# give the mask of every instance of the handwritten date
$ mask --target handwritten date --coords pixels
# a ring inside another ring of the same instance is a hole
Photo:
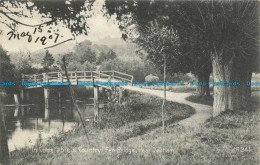
[[[33,33],[28,32],[30,31],[20,33],[16,33],[13,31],[8,32],[7,35],[9,36],[9,40],[14,39],[15,39],[19,40],[23,38],[27,38],[27,40],[30,44],[32,42],[37,43],[41,43],[42,45],[46,45],[48,41],[51,41],[52,39],[52,42],[57,43],[58,39],[64,36],[61,36],[57,33],[51,34],[47,36],[43,36],[45,35],[39,37],[35,36],[33,36],[37,33],[41,33],[43,32],[42,27],[42,26],[37,27],[39,28],[34,28],[34,29]],[[48,32],[49,33],[50,33],[49,29]]]

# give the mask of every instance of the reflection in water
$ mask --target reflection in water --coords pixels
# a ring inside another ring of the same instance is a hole
[[[15,126],[15,130],[8,130],[8,141],[9,151],[13,151],[13,150],[21,148],[25,146],[31,146],[36,143],[37,137],[38,139],[40,134],[42,138],[42,139],[46,140],[47,138],[52,136],[52,135],[56,134],[60,131],[66,131],[71,130],[74,124],[73,122],[67,122],[66,124],[62,124],[65,122],[60,121],[56,120],[58,121],[43,122],[43,120],[36,118],[29,118],[25,120],[27,121],[23,121],[17,120],[18,121],[13,121]]]
[[[25,101],[20,98],[22,96],[14,96],[13,101],[9,100],[8,104],[14,104],[11,106],[5,106],[5,118],[8,140],[9,152],[26,146],[30,146],[34,145],[39,137],[39,135],[44,142],[49,137],[61,131],[67,131],[72,129],[76,122],[75,121],[79,122],[79,118],[76,112],[73,112],[73,108],[68,88],[52,88],[50,91],[50,97],[48,100],[47,112],[50,120],[45,120],[45,115],[46,111],[45,106],[44,92],[43,88],[36,88],[25,91],[26,95]],[[93,98],[93,89],[89,87],[89,89],[77,87],[75,90],[78,96],[82,100],[87,100],[87,98]],[[90,104],[93,102],[79,102],[78,105],[83,113],[82,115],[89,118],[93,117],[93,108],[91,107],[86,108],[86,104]],[[12,106],[16,104],[21,104],[18,106]],[[88,99],[88,101],[93,101],[90,99]]]
[[[49,109],[51,118],[51,120],[44,120],[44,105],[39,105],[41,104],[36,105],[24,106],[9,108],[5,110],[6,122],[8,140],[9,152],[26,146],[31,146],[35,144],[40,135],[43,141],[43,142],[53,135],[57,134],[61,131],[68,131],[72,129],[75,123],[71,117],[70,117],[72,112],[65,111],[65,106],[63,110],[56,109],[55,104],[51,104]]]

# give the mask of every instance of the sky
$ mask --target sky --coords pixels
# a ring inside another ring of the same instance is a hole
[[[36,29],[36,33],[34,34],[35,27],[29,27],[21,25],[18,25],[17,29],[17,33],[13,34],[7,26],[0,22],[0,29],[2,32],[0,40],[0,44],[2,45],[4,49],[10,52],[18,52],[22,50],[30,51],[32,52],[54,45],[54,40],[57,36],[57,43],[65,41],[74,38],[68,29],[64,28],[60,25],[51,29],[45,25],[42,29],[42,31],[40,34],[38,29]],[[116,23],[115,16],[108,20],[107,18],[103,16],[103,12],[101,11],[104,0],[97,0],[94,4],[93,9],[94,15],[90,18],[88,18],[87,22],[90,28],[88,31],[88,36],[83,35],[75,37],[75,40],[72,40],[58,46],[56,46],[55,51],[60,49],[60,53],[61,53],[70,49],[77,43],[84,40],[89,40],[93,42],[97,42],[102,40],[107,37],[116,38],[121,38],[121,33]],[[43,17],[37,13],[34,13],[34,18],[16,18],[21,22],[33,25],[36,24],[47,21],[41,18]],[[21,37],[23,31],[26,35],[26,33],[32,34],[32,40],[29,44],[28,37]],[[0,21],[10,23],[10,20],[4,16],[0,14]],[[46,45],[42,45],[40,40],[43,36],[47,37],[46,41]],[[20,40],[14,38],[14,34],[20,34]],[[59,36],[54,33],[58,33]],[[11,16],[14,18],[16,16]],[[40,38],[37,40],[38,36]],[[47,31],[50,30],[50,33]],[[57,28],[59,31],[57,32]]]

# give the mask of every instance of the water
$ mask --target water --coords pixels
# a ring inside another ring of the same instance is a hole
[[[64,115],[56,116],[51,115],[52,118],[49,120],[45,120],[41,112],[41,109],[37,109],[37,106],[33,105],[30,106],[5,109],[6,119],[7,138],[8,140],[9,151],[12,151],[27,146],[29,147],[35,144],[40,135],[44,142],[50,137],[57,134],[61,131],[68,131],[72,129],[76,122],[72,120],[74,119],[66,116],[66,112]],[[36,111],[38,113],[32,113],[32,111]],[[14,115],[18,112],[18,116]]]
[[[61,107],[59,106],[58,97],[58,88],[51,89],[49,103],[48,107],[50,119],[45,120],[45,112],[46,114],[44,95],[43,88],[37,88],[35,89],[29,89],[29,98],[25,99],[24,103],[18,106],[14,106],[15,100],[21,99],[12,95],[7,97],[5,103],[4,110],[8,141],[9,151],[14,151],[15,149],[19,149],[26,146],[30,147],[34,145],[39,137],[40,136],[43,142],[53,135],[57,134],[61,131],[67,131],[72,129],[79,120],[79,115],[78,117],[77,111],[73,111],[72,103],[69,94],[68,89],[62,89],[61,96]],[[86,99],[93,97],[93,89],[87,89],[76,88],[75,91],[77,95],[77,99],[86,100],[82,102],[78,102],[78,105],[81,110],[84,119],[93,118],[94,112],[93,106],[86,106],[94,100],[90,100]]]

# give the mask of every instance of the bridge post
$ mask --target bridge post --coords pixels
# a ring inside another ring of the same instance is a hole
[[[107,97],[106,96],[106,89],[103,87],[101,87],[102,91],[102,96],[104,101],[106,101]]]
[[[20,98],[22,103],[23,103],[24,97],[24,89],[21,89],[20,94]]]
[[[34,83],[35,82],[37,82],[37,75],[35,74],[33,75],[34,79]],[[36,87],[37,87],[37,83],[36,83]]]
[[[25,93],[25,97],[27,104],[29,101],[29,90],[26,90]]]
[[[114,79],[115,73],[115,71],[113,71],[112,74],[112,79]]]
[[[14,117],[18,117],[19,105],[18,107],[19,103],[18,94],[14,94],[14,98],[16,106],[15,108]]]
[[[59,78],[63,84],[63,78],[62,73],[59,72]]]
[[[75,75],[76,85],[78,85],[78,81],[77,72],[75,72]]]
[[[131,86],[133,86],[133,82],[134,78],[132,75],[131,82]]]
[[[24,116],[24,105],[23,107],[24,101],[24,89],[21,89],[20,93],[20,97],[21,101],[20,101],[22,105],[21,108],[21,115]]]
[[[46,73],[42,73],[43,77],[43,81],[48,82],[49,82],[48,78],[48,74]]]
[[[19,94],[14,94],[14,100],[16,105],[18,105],[19,104],[18,95]]]
[[[49,108],[49,102],[50,88],[44,87],[44,93],[45,105],[45,109],[44,118],[45,120],[49,120],[50,119]]]
[[[98,120],[99,106],[98,97],[99,99],[99,87],[97,86],[93,86],[94,90],[94,121],[97,121]]]
[[[25,76],[22,72],[21,77],[23,82],[25,80]]]
[[[61,74],[62,73],[58,72],[58,79],[60,82],[61,78]]]

